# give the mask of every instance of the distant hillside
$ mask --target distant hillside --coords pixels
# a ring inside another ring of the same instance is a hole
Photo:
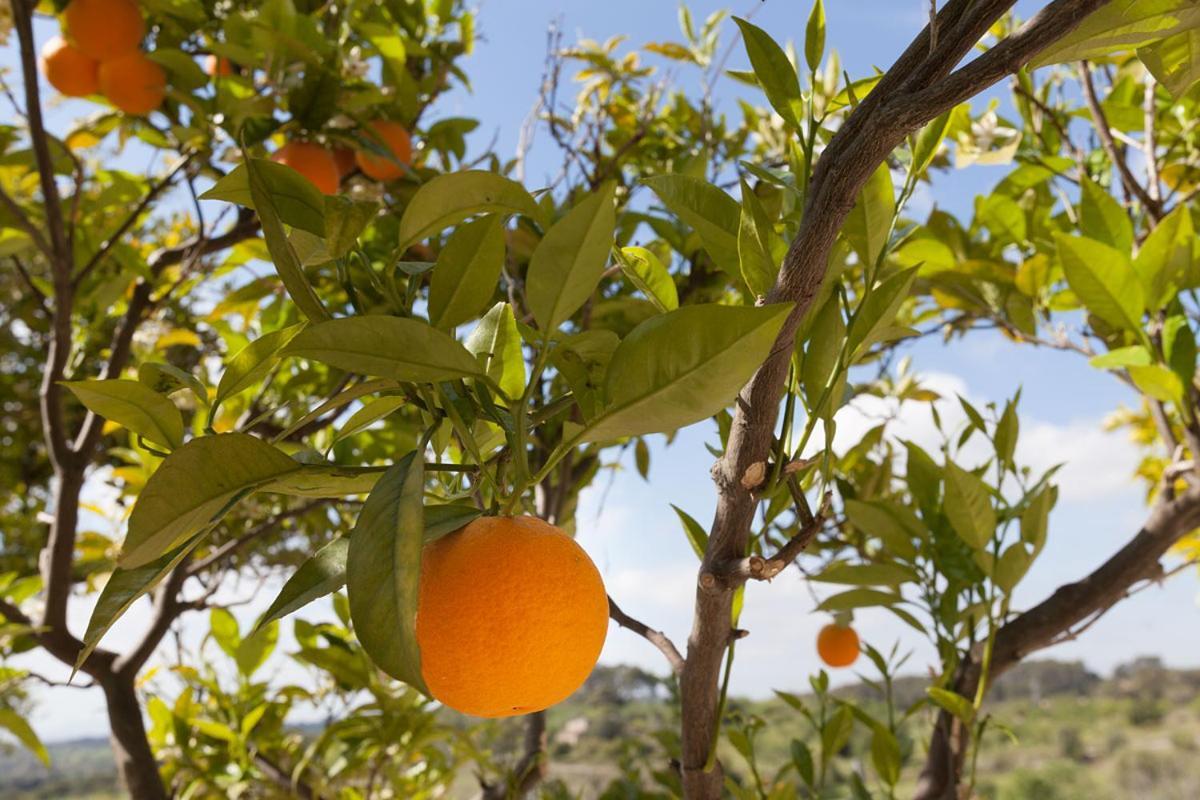
[[[1034,661],[1024,663],[1002,677],[992,691],[989,709],[1014,732],[1017,742],[997,733],[988,737],[980,754],[978,792],[989,800],[1197,800],[1200,792],[1200,670],[1166,670],[1157,659],[1142,658],[1121,667],[1109,678],[1101,678],[1078,662]],[[666,761],[654,743],[654,733],[673,725],[669,681],[634,667],[599,667],[582,690],[552,711],[548,720],[554,778],[588,798],[616,774],[615,766],[633,741],[645,743],[644,759]],[[86,739],[50,745],[52,767],[49,771],[24,751],[0,751],[0,800],[103,800],[119,797],[107,739]],[[769,723],[756,740],[762,765],[770,773],[787,760],[790,739],[804,734],[796,713],[777,700],[756,701],[733,699],[730,709],[758,716]],[[894,688],[901,708],[923,698],[926,679],[917,676],[898,679]],[[501,754],[519,748],[519,725],[497,723],[495,743]],[[874,689],[863,684],[840,689],[835,694],[867,705],[878,700]],[[734,775],[745,767],[731,747],[721,755]],[[471,781],[462,781],[462,795],[470,793]]]

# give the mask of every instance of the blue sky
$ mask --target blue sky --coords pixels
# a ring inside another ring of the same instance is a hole
[[[1139,455],[1122,435],[1101,432],[1102,418],[1133,395],[1074,355],[1015,346],[998,336],[982,333],[944,347],[933,337],[909,348],[916,370],[951,399],[956,391],[978,403],[1003,401],[1022,385],[1022,459],[1044,468],[1064,460],[1062,499],[1052,516],[1050,543],[1017,594],[1016,607],[1032,605],[1061,583],[1083,576],[1133,534],[1144,515],[1141,486],[1130,477]],[[710,424],[703,423],[681,432],[671,447],[653,446],[650,481],[644,481],[624,462],[583,498],[578,536],[603,571],[611,593],[627,612],[667,631],[683,647],[689,627],[696,563],[668,503],[677,504],[707,524],[715,500],[707,472],[712,459],[702,443],[716,439]],[[474,92],[457,92],[441,101],[426,122],[447,116],[472,116],[483,121],[474,139],[480,147],[496,136],[500,154],[513,154],[520,126],[536,100],[545,52],[546,25],[559,19],[565,42],[625,34],[632,46],[679,37],[676,5],[668,0],[607,0],[603,3],[484,0],[477,25],[483,39],[466,65]],[[1045,654],[1060,658],[1079,658],[1102,672],[1138,654],[1159,655],[1174,665],[1200,665],[1200,635],[1180,635],[1180,631],[1200,632],[1199,581],[1192,571],[1123,603],[1079,639]],[[742,623],[751,635],[740,645],[732,691],[762,696],[772,688],[799,689],[817,666],[814,650],[815,631],[828,620],[812,611],[814,602],[799,574],[791,570],[768,585],[751,586]],[[888,65],[923,24],[925,0],[833,0],[828,3],[828,46],[837,49],[852,77]],[[94,691],[38,691],[44,710],[36,719],[38,730],[49,739],[102,734],[106,725],[100,696]],[[941,176],[924,202],[961,212],[1004,175],[1004,167],[973,167]],[[867,612],[857,618],[863,637],[882,650],[896,642],[915,652],[908,669],[924,670],[932,652],[889,614]],[[807,2],[769,0],[732,7],[735,14],[755,10],[753,21],[781,39],[802,38]],[[931,435],[928,408],[889,409],[868,404],[846,413],[838,426],[845,436],[865,428],[869,414],[897,413],[899,430],[918,441]],[[614,627],[602,657],[606,663],[631,662],[662,672],[661,656],[641,639]],[[542,139],[529,156],[528,181],[533,186],[558,167],[557,153]],[[87,103],[71,102],[52,109],[51,126],[62,133],[71,119],[92,109]],[[114,648],[131,639],[147,609],[139,607],[109,635]],[[268,605],[275,587],[266,587],[237,614],[246,622]],[[26,662],[53,677],[66,677],[61,667],[42,656]],[[718,102],[729,108],[739,88],[726,80],[716,92]],[[75,630],[82,630],[90,609],[86,602],[76,602],[71,613]],[[205,621],[192,618],[184,637],[194,643],[203,635]],[[300,680],[305,677],[277,655],[281,679]],[[0,65],[14,65],[15,39],[0,51]],[[126,168],[145,169],[145,159],[134,153],[121,159]],[[700,21],[720,3],[693,4],[693,15]],[[746,60],[739,44],[728,65],[745,69]],[[956,401],[939,406],[948,422],[956,417]],[[1020,2],[1017,9],[1027,14],[1039,4]],[[51,34],[52,26],[41,25],[39,40]],[[241,597],[246,588],[229,587],[230,596]],[[845,670],[834,679],[853,680]]]

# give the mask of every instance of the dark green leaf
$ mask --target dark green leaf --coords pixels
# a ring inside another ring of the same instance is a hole
[[[249,159],[256,167],[262,178],[278,217],[283,223],[321,237],[325,237],[325,198],[316,187],[295,170],[283,164],[263,159]],[[257,208],[251,189],[246,164],[239,164],[201,195],[201,199],[230,202],[249,208]]]
[[[423,516],[424,473],[420,453],[413,451],[390,467],[368,497],[351,535],[347,561],[347,589],[355,632],[365,651],[380,669],[428,695],[421,671],[421,660],[416,635],[416,619],[424,525]]]
[[[267,624],[294,612],[311,602],[339,590],[345,584],[347,555],[349,547],[349,538],[342,537],[333,540],[320,549],[297,569],[284,585],[276,598],[257,624],[256,630]]]
[[[682,524],[689,543],[699,559],[703,560],[708,546],[708,532],[696,520],[680,508],[672,504],[672,507],[678,516]]]
[[[278,351],[284,346],[304,327],[304,322],[299,324],[267,333],[247,345],[229,360],[219,382],[213,404],[214,409],[226,399],[252,386],[264,377],[271,368],[278,360]]]
[[[445,333],[419,320],[379,315],[369,315],[336,319],[309,326],[294,337],[282,351],[281,355],[308,358],[356,373],[405,381],[433,382],[478,375],[480,369],[474,358],[461,344]]]
[[[758,81],[771,105],[793,129],[800,130],[803,116],[803,102],[795,69],[780,46],[764,31],[746,20],[735,17],[735,21],[741,30],[747,53]],[[821,35],[823,39],[823,18]],[[806,42],[806,55],[809,48]]]
[[[459,226],[438,255],[436,265],[432,272],[429,300],[430,321],[439,328],[451,329],[475,317],[496,292],[505,256],[505,238],[503,217],[499,215],[488,215]]]

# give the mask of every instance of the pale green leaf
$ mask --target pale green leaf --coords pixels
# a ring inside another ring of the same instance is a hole
[[[1102,243],[1083,237],[1071,237],[1056,233],[1059,256],[1068,284],[1090,312],[1114,327],[1131,331],[1139,331],[1145,305],[1142,286],[1126,255]]]
[[[89,410],[101,417],[120,425],[152,442],[171,448],[177,447],[182,443],[184,432],[182,418],[179,411],[172,401],[139,381],[121,379],[67,382],[63,383]]]
[[[474,328],[466,341],[466,348],[477,358],[484,373],[511,399],[519,398],[525,389],[526,368],[522,350],[522,340],[511,305],[504,301],[493,306]]]
[[[620,343],[609,364],[605,382],[607,404],[601,415],[589,424],[584,434],[586,441],[602,441],[620,437],[673,430],[711,416],[727,406],[769,353],[792,305],[777,304],[760,307],[706,305],[686,306],[643,322]]]
[[[895,211],[895,199],[890,169],[885,160],[874,172],[863,187],[844,225],[843,232],[864,265],[874,265],[886,247]]]
[[[301,229],[319,237],[325,237],[325,200],[320,191],[297,171],[283,164],[266,159],[250,159],[259,173],[279,220],[292,227]],[[257,209],[246,165],[239,164],[200,196],[201,199],[231,202],[245,207]]]
[[[431,275],[429,301],[430,321],[439,328],[450,329],[475,317],[496,292],[505,256],[505,238],[503,217],[499,215],[488,215],[462,225],[452,234],[439,254]]]
[[[615,184],[608,182],[599,190],[590,194],[549,229],[532,254],[526,278],[526,296],[529,308],[541,329],[546,332],[554,330],[579,309],[594,292],[604,271],[608,255],[612,247],[616,220],[614,205]]]
[[[653,252],[645,248],[633,246],[619,248],[616,252],[623,273],[646,297],[661,313],[676,309],[679,305],[677,288],[667,269]]]
[[[981,549],[989,542],[996,529],[996,516],[988,489],[981,479],[949,461],[945,468],[945,496],[944,507],[945,513],[953,528],[965,542],[974,548]]]
[[[118,564],[129,570],[146,565],[220,519],[233,502],[270,481],[300,468],[299,464],[269,444],[246,434],[228,433],[194,439],[171,453],[150,477],[140,494],[130,516],[128,530]]]
[[[304,327],[304,322],[267,333],[248,344],[229,360],[219,382],[213,404],[214,409],[224,400],[249,388],[261,380],[278,360],[278,351],[284,346]]]
[[[743,19],[735,17],[734,21],[740,28],[747,53],[759,84],[771,105],[793,129],[800,130],[804,106],[795,69],[780,46],[762,29]],[[823,39],[823,17],[822,13],[821,38]],[[809,48],[806,43],[806,55]]]
[[[477,375],[481,372],[474,358],[462,345],[447,334],[419,320],[380,315],[368,315],[336,319],[310,326],[299,333],[281,350],[281,355],[307,358],[355,373],[404,381],[433,382]]]
[[[1141,47],[1184,31],[1200,27],[1200,6],[1192,0],[1111,0],[1088,16],[1073,30],[1046,48],[1034,58],[1031,66],[1036,67],[1093,58]]]
[[[1079,224],[1081,233],[1085,236],[1105,244],[1123,253],[1131,253],[1133,241],[1133,226],[1128,214],[1121,204],[1095,182],[1084,176],[1081,183]]]
[[[718,268],[740,280],[737,240],[741,214],[739,204],[725,192],[702,179],[680,174],[667,174],[645,179],[643,183],[652,189],[667,208],[683,222],[695,230],[704,248]]]
[[[409,202],[401,219],[398,234],[400,248],[404,248],[429,235],[451,226],[474,214],[492,212],[503,214],[518,213],[540,222],[542,214],[536,202],[520,184],[495,173],[477,170],[465,170],[437,176],[423,184]]]
[[[0,707],[0,727],[6,730],[11,734],[25,747],[33,753],[44,766],[50,767],[50,756],[45,746],[26,720],[12,709]]]
[[[680,508],[672,504],[673,509],[679,518],[684,530],[687,539],[698,559],[703,560],[708,546],[708,534],[704,527],[692,517]]]

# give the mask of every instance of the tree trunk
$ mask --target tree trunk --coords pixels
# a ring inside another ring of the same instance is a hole
[[[133,800],[166,800],[168,795],[158,770],[158,764],[150,747],[133,679],[114,674],[101,680],[101,686],[105,694],[111,732],[111,741],[114,757],[123,784]]]

